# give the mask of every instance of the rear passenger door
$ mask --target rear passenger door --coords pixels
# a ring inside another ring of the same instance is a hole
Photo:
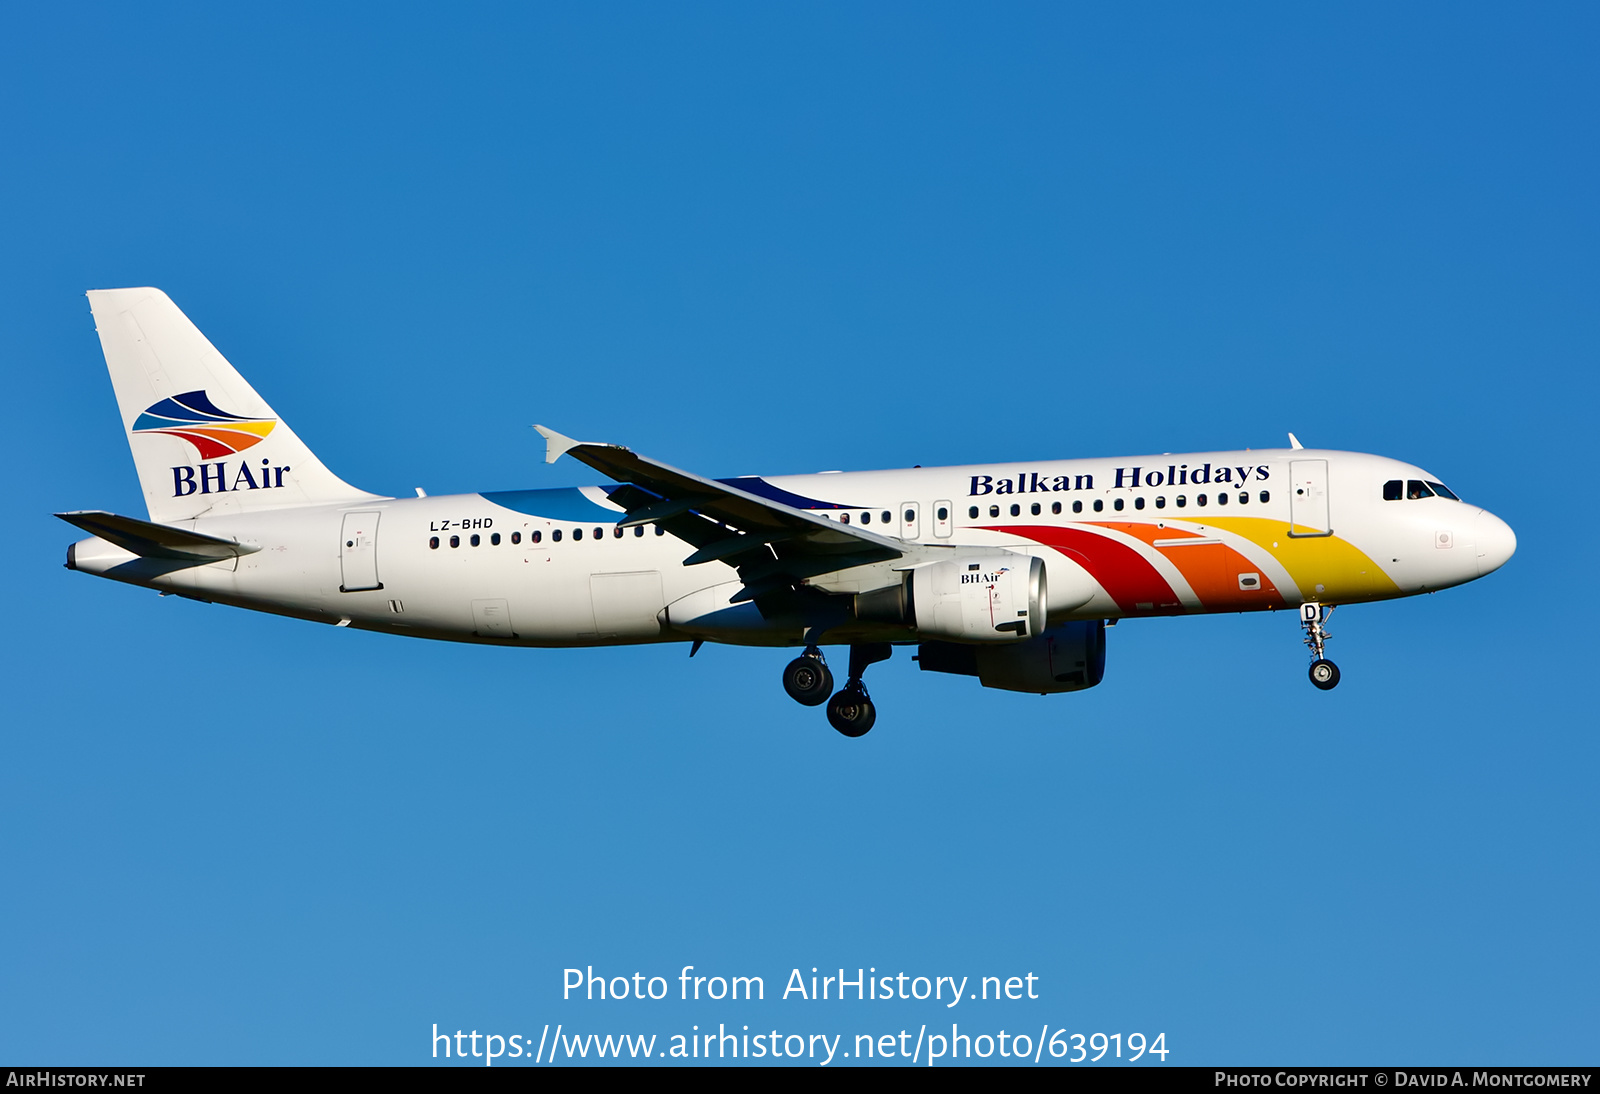
[[[381,513],[377,511],[346,512],[342,521],[340,551],[341,573],[340,592],[380,590],[384,587],[378,577],[376,550],[376,537]]]

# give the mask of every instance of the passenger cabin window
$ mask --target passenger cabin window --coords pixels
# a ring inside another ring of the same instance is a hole
[[[1135,497],[1134,506],[1136,510],[1143,510],[1145,507],[1145,499],[1143,496]]]
[[[583,538],[583,529],[580,527],[572,530],[572,537],[574,541],[581,541]]]
[[[979,515],[979,509],[976,505],[969,507],[969,519],[977,519]]]
[[[916,518],[915,511],[907,508],[902,515],[905,523],[909,524],[914,522]],[[942,507],[937,510],[937,519],[942,521],[947,519],[947,510]]]
[[[645,533],[645,529],[643,525],[636,525],[634,528],[634,535],[637,537],[642,537]]]
[[[658,524],[655,528],[655,536],[662,536],[666,533],[663,527]]]
[[[1421,480],[1407,480],[1407,500],[1419,500],[1433,495],[1433,491]]]
[[[1269,503],[1270,499],[1270,492],[1266,490],[1262,490],[1259,494],[1259,501],[1264,504]]]
[[[871,513],[862,512],[860,519],[860,524],[867,525],[871,523]]]
[[[1051,509],[1052,514],[1059,515],[1062,511],[1062,506],[1060,501],[1052,502]]]
[[[473,533],[470,538],[470,542],[471,546],[476,547],[481,544],[481,538],[479,534]]]
[[[1241,491],[1238,498],[1239,505],[1248,504],[1249,500],[1249,495],[1247,491]]]
[[[516,531],[511,534],[511,541],[513,545],[520,544],[522,540],[522,535],[520,531]]]
[[[989,516],[992,518],[998,518],[1000,514],[1000,510],[998,505],[991,505],[989,509]]]
[[[841,523],[846,524],[850,523],[850,517],[849,513],[841,513],[839,518]]]
[[[431,537],[429,543],[430,549],[438,549],[440,545],[440,539],[436,535],[435,537]]]
[[[530,542],[536,544],[540,543],[542,539],[542,531],[536,530],[530,533]]]
[[[1072,504],[1072,510],[1074,514],[1082,513],[1083,509],[1083,504],[1081,500],[1075,500]]]
[[[551,535],[552,542],[557,543],[561,542],[563,534],[561,529],[554,529]]]
[[[937,510],[936,515],[937,520],[943,522],[949,520],[949,508],[940,506]],[[913,511],[908,510],[906,519],[908,523],[915,519]]]
[[[1228,502],[1228,495],[1224,492],[1220,492],[1217,496],[1217,504],[1222,505],[1226,505]]]
[[[459,535],[452,535],[450,538],[450,548],[458,548],[460,545],[460,539]]]
[[[501,534],[497,532],[491,534],[490,541],[491,545],[499,546],[501,542]]]
[[[1093,503],[1093,508],[1095,512],[1102,512],[1104,507],[1103,499],[1096,499]]]
[[[1015,503],[1010,506],[1010,514],[1012,517],[1016,517],[1020,515],[1020,505]]]
[[[890,511],[883,511],[880,515],[882,523],[889,524],[892,518]],[[911,517],[907,517],[908,521],[912,519]]]
[[[1389,501],[1402,500],[1403,494],[1403,484],[1402,480],[1390,480],[1384,483],[1382,495],[1384,500]]]
[[[619,525],[614,527],[614,533],[613,531],[614,538],[622,538],[626,531]]]
[[[1117,511],[1123,511],[1124,507],[1124,499],[1120,498],[1115,499],[1113,503],[1113,508]]]
[[[1160,509],[1164,509],[1166,505],[1166,500],[1164,496],[1157,496],[1155,499],[1155,508]]]
[[[603,539],[604,530],[600,527],[595,527],[593,530],[593,535],[594,539],[599,540]]]
[[[1187,504],[1186,496],[1182,495],[1178,495],[1175,500],[1175,504],[1177,508],[1184,508]]]
[[[1195,498],[1197,506],[1203,507],[1207,505],[1208,499],[1206,494],[1202,493]]]
[[[1042,510],[1041,503],[1035,502],[1031,504],[1030,510],[1031,514],[1036,516],[1041,514]]]

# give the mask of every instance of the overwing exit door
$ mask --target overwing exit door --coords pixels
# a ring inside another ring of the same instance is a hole
[[[920,503],[913,501],[901,503],[900,510],[900,524],[899,537],[912,542],[921,538]]]
[[[342,584],[340,592],[350,592],[383,589],[378,577],[376,554],[376,542],[379,519],[381,515],[380,511],[347,512],[343,519],[340,549]]]

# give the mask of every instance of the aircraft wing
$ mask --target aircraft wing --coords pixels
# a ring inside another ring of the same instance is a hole
[[[625,486],[610,492],[611,500],[628,511],[622,527],[655,522],[697,549],[683,561],[686,566],[721,560],[736,567],[745,586],[734,602],[749,600],[806,578],[856,566],[929,553],[917,545],[826,518],[644,457],[622,446],[575,441],[545,427],[534,426],[547,441],[547,463],[568,454]]]

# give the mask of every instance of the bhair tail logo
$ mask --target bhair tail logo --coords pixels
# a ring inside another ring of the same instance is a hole
[[[222,411],[213,404],[202,389],[162,400],[143,411],[132,427],[132,433],[158,433],[183,438],[195,447],[202,461],[236,454],[259,443],[269,435],[277,424],[276,419],[239,416]]]
[[[181,438],[195,447],[202,465],[173,467],[173,497],[184,497],[198,492],[204,494],[283,487],[283,475],[292,469],[286,465],[274,468],[266,458],[259,469],[253,469],[243,461],[231,470],[225,461],[209,465],[205,461],[235,455],[266,440],[278,423],[276,419],[242,416],[223,411],[214,404],[203,389],[161,400],[142,413],[130,429],[133,434],[162,434]]]

